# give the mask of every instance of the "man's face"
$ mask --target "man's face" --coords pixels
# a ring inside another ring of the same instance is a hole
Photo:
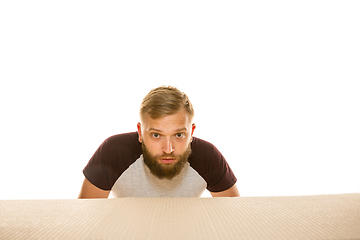
[[[145,115],[142,124],[138,123],[139,140],[142,144],[144,160],[146,164],[150,169],[153,174],[162,179],[163,178],[171,179],[180,173],[191,153],[191,149],[190,145],[192,138],[193,132],[195,128],[195,124],[191,124],[189,117],[185,110],[182,110],[174,114],[155,119],[151,119],[149,115]]]

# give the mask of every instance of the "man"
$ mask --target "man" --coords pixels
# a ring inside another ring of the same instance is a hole
[[[236,178],[222,154],[211,144],[192,135],[196,127],[193,122],[194,112],[192,105],[186,94],[173,87],[160,87],[150,91],[142,101],[140,112],[140,121],[137,125],[137,132],[116,135],[108,138],[100,146],[94,154],[83,171],[85,177],[79,198],[107,198],[111,192],[114,197],[199,197],[207,187],[213,197],[238,197],[239,193],[236,184]]]

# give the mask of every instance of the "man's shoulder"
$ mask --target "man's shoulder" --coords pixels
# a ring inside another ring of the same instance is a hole
[[[194,137],[192,144],[191,142],[192,153],[189,158],[189,162],[195,167],[197,163],[202,165],[203,164],[213,163],[215,161],[220,161],[224,158],[223,157],[219,150],[211,143],[205,140],[198,138]]]
[[[206,151],[212,151],[216,149],[216,147],[211,143],[205,140],[201,139],[197,137],[193,137],[193,140],[191,144],[193,152],[194,150],[197,151],[201,152]]]
[[[109,137],[104,141],[103,145],[105,145],[109,148],[113,148],[111,147],[117,148],[121,148],[134,149],[138,150],[139,146],[141,150],[141,145],[139,141],[138,140],[138,133],[136,132],[128,132],[130,133],[125,133],[113,135]]]
[[[138,142],[138,133],[136,132],[128,132],[130,133],[125,133],[113,135],[109,137],[105,140],[105,142],[110,143],[125,143],[134,142]]]

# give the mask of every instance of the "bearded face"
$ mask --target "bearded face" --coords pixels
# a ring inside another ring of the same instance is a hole
[[[150,153],[143,142],[142,144],[143,156],[145,164],[148,166],[152,174],[156,176],[156,177],[160,179],[165,179],[163,178],[170,180],[176,176],[181,172],[188,159],[191,154],[191,148],[190,143],[184,153],[183,153],[179,155],[172,154],[174,153],[168,154],[158,155],[154,156],[150,154]],[[176,160],[170,163],[164,163],[159,160],[165,158],[169,158],[176,159]]]

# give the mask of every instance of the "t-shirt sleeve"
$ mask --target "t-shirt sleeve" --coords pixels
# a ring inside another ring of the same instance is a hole
[[[85,178],[91,182],[94,185],[99,188],[103,190],[110,190],[111,188],[109,181],[109,172],[111,168],[109,160],[109,155],[108,144],[107,140],[105,140],[99,147],[95,152],[84,169],[83,171]]]
[[[119,177],[141,154],[141,146],[137,140],[137,133],[129,133],[125,134],[121,134],[110,137],[103,142],[95,152],[84,169],[83,168],[83,173],[87,180],[97,187],[103,190],[111,190],[113,185]]]
[[[204,178],[207,183],[207,189],[211,192],[219,192],[224,191],[232,187],[236,183],[237,179],[223,155],[220,152],[215,146],[210,143],[195,137],[192,146],[193,153],[189,159],[189,161],[192,167]]]

